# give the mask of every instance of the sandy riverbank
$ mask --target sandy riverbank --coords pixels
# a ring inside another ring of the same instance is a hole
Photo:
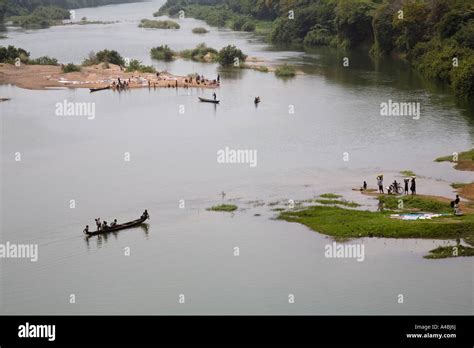
[[[120,81],[129,82],[128,88],[146,88],[150,87],[163,88],[218,88],[220,85],[211,79],[206,79],[204,83],[196,81],[194,78],[191,82],[187,76],[178,76],[165,72],[160,72],[158,76],[154,73],[126,72],[121,70],[119,66],[111,64],[106,68],[102,64],[86,67],[82,67],[80,72],[63,73],[60,66],[42,65],[27,65],[23,64],[19,67],[8,64],[0,64],[0,84],[11,84],[25,89],[40,90],[51,88],[65,87],[70,88],[98,88],[110,86],[120,78]]]

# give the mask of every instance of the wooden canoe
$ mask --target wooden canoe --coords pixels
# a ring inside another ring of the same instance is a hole
[[[201,102],[205,102],[210,103],[219,104],[220,102],[220,100],[207,99],[205,98],[198,97]]]
[[[135,220],[122,224],[120,224],[114,227],[109,227],[108,229],[104,230],[100,230],[84,233],[88,237],[97,235],[102,234],[119,231],[122,230],[131,228],[139,226],[147,220],[147,218],[141,218],[136,220]]]
[[[90,88],[90,92],[93,93],[91,92],[95,92],[103,90],[107,90],[111,88],[110,86],[105,86],[107,87],[94,88]]]

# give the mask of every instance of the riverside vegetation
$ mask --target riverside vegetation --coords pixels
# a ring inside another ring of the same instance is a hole
[[[182,10],[187,16],[204,20],[210,25],[222,27],[227,26],[235,30],[258,30],[263,27],[269,41],[274,44],[297,45],[307,48],[322,46],[330,46],[345,49],[361,48],[367,51],[377,60],[389,54],[407,60],[426,77],[443,85],[451,86],[456,96],[462,99],[472,98],[474,94],[474,2],[460,0],[330,0],[318,1],[258,0],[169,0],[155,15],[164,15],[177,16]]]
[[[132,72],[136,71],[146,73],[152,73],[156,71],[154,67],[144,65],[139,61],[133,58],[127,65],[125,60],[117,51],[104,49],[98,52],[91,52],[88,57],[84,59],[81,65],[77,65],[70,63],[62,65],[62,70],[64,73],[80,71],[82,66],[88,66],[104,64],[106,68],[109,63],[123,67],[128,72]],[[10,46],[6,47],[0,46],[0,63],[16,64],[15,63],[18,58],[21,63],[31,65],[59,65],[58,60],[47,56],[40,57],[35,59],[30,58],[30,53],[23,49]]]
[[[47,28],[51,26],[61,24],[64,19],[70,19],[70,15],[69,10],[77,8],[99,6],[140,1],[138,0],[57,0],[53,1],[47,0],[37,0],[33,1],[21,0],[0,0],[0,24],[2,28],[5,21],[10,22],[14,25],[30,29],[36,29]]]

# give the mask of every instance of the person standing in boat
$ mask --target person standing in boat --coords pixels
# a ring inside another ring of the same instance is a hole
[[[101,226],[100,217],[96,219],[95,220],[98,232],[99,231],[101,230]]]
[[[215,102],[217,97],[215,91],[213,94],[213,98]]]

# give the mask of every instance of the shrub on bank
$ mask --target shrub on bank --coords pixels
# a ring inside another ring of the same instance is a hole
[[[173,60],[173,56],[175,55],[175,52],[170,49],[168,45],[161,46],[152,48],[150,52],[151,58],[153,59],[160,60],[169,61]]]
[[[222,48],[219,52],[217,57],[218,61],[222,66],[227,67],[234,66],[237,62],[239,65],[244,63],[247,57],[242,51],[235,46],[233,45],[229,45],[226,47]]]
[[[57,59],[46,56],[45,56],[34,59],[32,59],[28,60],[28,64],[37,65],[52,65],[56,66],[59,65],[58,61]]]
[[[81,71],[81,70],[80,66],[78,66],[72,63],[68,63],[68,64],[62,66],[62,69],[63,73],[77,72]]]
[[[284,64],[284,65],[277,67],[275,71],[276,76],[281,77],[285,77],[287,78],[296,76],[296,70],[294,67],[287,64]]]
[[[213,48],[209,47],[204,43],[201,43],[193,49],[184,50],[179,53],[180,57],[185,59],[189,59],[200,62],[213,62],[217,61],[218,51]]]
[[[88,58],[85,59],[81,65],[86,66],[96,65],[102,63],[108,63],[123,66],[125,65],[125,60],[117,51],[113,50],[109,50],[105,49],[96,53],[90,51]]]
[[[136,71],[144,73],[155,73],[156,71],[156,69],[152,66],[148,66],[141,64],[141,62],[135,59],[134,59],[132,60],[131,60],[129,65],[126,67],[126,71],[129,72],[134,72]]]

